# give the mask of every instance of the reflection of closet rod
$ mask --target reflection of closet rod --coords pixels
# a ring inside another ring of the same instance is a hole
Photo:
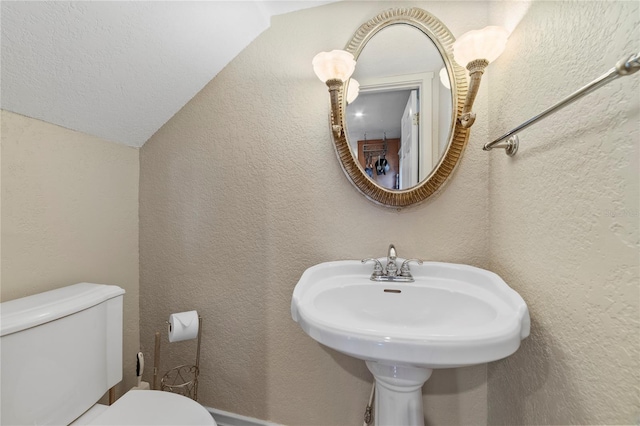
[[[387,149],[386,144],[381,142],[382,143],[369,144],[365,144],[363,147],[363,153],[365,154],[378,155],[384,155],[387,153]]]
[[[496,148],[504,148],[507,155],[512,156],[517,152],[519,142],[516,134],[549,115],[572,103],[587,94],[612,81],[622,76],[630,75],[640,70],[640,53],[632,55],[627,58],[620,60],[613,68],[603,75],[570,95],[566,98],[508,132],[491,142],[484,145],[483,149],[486,151]],[[506,142],[499,144],[507,139]]]

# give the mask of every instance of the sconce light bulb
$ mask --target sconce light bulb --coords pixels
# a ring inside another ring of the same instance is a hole
[[[360,85],[358,81],[352,78],[349,80],[346,99],[348,104],[351,104],[358,97],[359,93],[359,89]]]
[[[483,59],[490,63],[494,61],[504,52],[509,34],[505,28],[497,26],[489,26],[479,30],[470,31],[464,34],[453,43],[454,59],[459,65],[466,67],[468,63],[474,60]]]
[[[315,72],[319,79],[323,82],[336,79],[346,82],[354,72],[356,63],[352,54],[342,50],[334,50],[330,52],[321,52],[313,58],[312,63]]]
[[[446,67],[444,67],[440,70],[439,74],[440,80],[443,86],[448,89],[450,90],[451,86],[448,74]]]

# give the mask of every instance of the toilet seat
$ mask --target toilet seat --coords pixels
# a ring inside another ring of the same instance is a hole
[[[109,426],[124,425],[195,425],[202,426],[206,425],[215,426],[216,424],[211,415],[202,405],[186,397],[168,392],[147,390],[130,390],[113,404],[93,419],[89,424]]]

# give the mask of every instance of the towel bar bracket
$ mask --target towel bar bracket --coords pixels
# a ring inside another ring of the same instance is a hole
[[[514,134],[507,139],[493,145],[489,148],[485,146],[483,149],[487,151],[500,148],[505,150],[505,154],[509,156],[509,157],[513,157],[517,152],[519,147],[519,140],[518,135]]]

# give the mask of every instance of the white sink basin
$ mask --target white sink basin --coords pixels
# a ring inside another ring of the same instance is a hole
[[[416,281],[411,283],[370,281],[373,265],[352,260],[322,263],[306,270],[294,289],[291,307],[292,317],[308,335],[323,345],[365,361],[376,382],[374,421],[376,426],[396,425],[419,426],[424,425],[421,388],[434,369],[457,367],[490,362],[509,356],[517,350],[521,340],[529,335],[530,321],[527,305],[519,295],[494,273],[470,266],[435,262],[426,262],[419,266],[411,266],[411,273]],[[386,265],[386,259],[381,258],[382,265]],[[397,259],[400,265],[404,259]]]
[[[448,368],[490,362],[506,357],[517,350],[521,340],[529,335],[530,323],[527,306],[521,297],[494,273],[470,266],[426,261],[422,266],[411,266],[411,272],[416,281],[412,283],[377,282],[369,280],[373,265],[350,260],[322,263],[306,270],[294,290],[291,308],[293,318],[309,336],[328,347],[364,360],[385,361],[431,368]]]

